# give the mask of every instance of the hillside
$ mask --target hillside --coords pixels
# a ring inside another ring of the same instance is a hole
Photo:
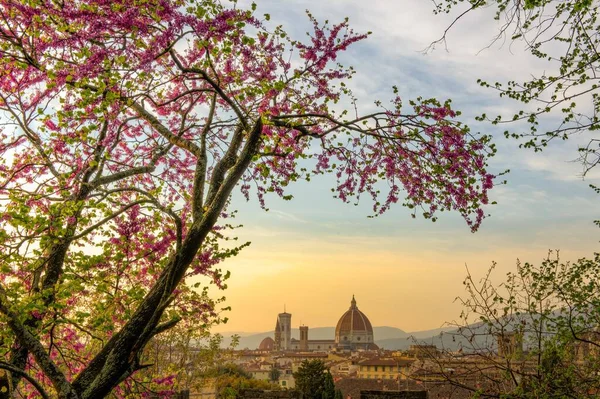
[[[446,332],[450,330],[449,328],[440,328],[436,329],[412,332],[408,333],[398,328],[386,326],[374,327],[375,342],[382,348],[387,349],[406,349],[417,340],[427,342],[433,342],[439,339],[438,335],[442,332]],[[256,349],[264,338],[269,337],[273,337],[273,331],[254,333],[236,332],[240,337],[238,349]],[[309,339],[333,339],[335,334],[335,327],[317,327],[309,329]],[[221,334],[224,336],[223,343],[224,348],[231,343],[231,333],[226,332]],[[299,330],[296,328],[292,330],[292,338],[299,339]],[[444,342],[448,340],[443,338],[444,344],[448,345],[451,343]]]

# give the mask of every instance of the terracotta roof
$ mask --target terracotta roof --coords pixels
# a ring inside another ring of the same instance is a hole
[[[431,383],[426,382],[420,383],[408,380],[382,380],[351,378],[343,378],[335,380],[335,387],[342,390],[344,399],[350,394],[353,399],[360,398],[360,391],[369,390],[382,390],[393,391],[402,390],[416,391],[425,390],[429,392],[429,398],[438,398],[442,397],[456,399],[466,399],[472,397],[472,392],[468,390],[457,387],[450,384],[440,384],[439,382]]]
[[[375,343],[369,343],[366,347],[365,349],[373,351],[376,351],[380,349]]]
[[[323,339],[321,340],[308,340],[308,343],[321,343],[334,344],[335,342],[335,340],[331,339],[332,340]],[[291,338],[291,342],[294,343],[298,343],[301,341],[295,338]]]
[[[326,358],[329,356],[328,355],[324,353],[306,352],[297,353],[291,352],[286,352],[285,354],[280,357],[287,358]]]
[[[373,328],[368,318],[357,308],[354,295],[349,310],[345,312],[339,320],[337,324],[335,333],[337,337],[344,334],[350,334],[350,332],[368,332],[369,334],[373,334]]]
[[[394,359],[380,359],[374,358],[376,359],[367,359],[359,362],[358,365],[379,366],[394,366],[398,365],[403,366],[407,366],[413,363],[415,360],[401,359],[396,360]]]
[[[263,339],[259,345],[258,350],[267,351],[271,351],[273,350],[275,345],[275,341],[270,337],[267,337]]]
[[[256,350],[251,350],[246,348],[246,349],[239,350],[235,351],[235,354],[239,356],[259,356],[264,355],[264,351]]]

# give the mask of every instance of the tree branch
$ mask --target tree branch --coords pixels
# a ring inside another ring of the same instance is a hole
[[[37,363],[52,382],[53,386],[58,392],[59,398],[72,399],[77,399],[77,395],[63,373],[52,360],[39,340],[32,335],[20,320],[19,315],[12,310],[9,304],[4,287],[0,285],[0,312],[4,313],[7,317],[7,323],[15,335],[17,340],[26,347],[36,360]]]
[[[17,374],[28,381],[39,393],[43,399],[50,399],[50,397],[41,384],[27,373],[23,370],[16,367],[6,362],[0,361],[0,369],[4,369],[9,371],[12,373]]]
[[[199,220],[203,214],[204,190],[206,179],[207,164],[206,141],[208,133],[210,130],[214,116],[216,105],[216,95],[213,95],[209,113],[206,123],[201,133],[201,137],[200,156],[198,157],[195,172],[192,199],[192,210],[193,220]]]
[[[131,106],[138,114],[141,117],[145,120],[157,131],[171,143],[179,147],[188,151],[198,157],[201,157],[201,149],[194,143],[174,134],[166,127],[153,115],[137,102],[133,102]],[[123,99],[126,101],[129,99],[125,98]]]
[[[225,93],[218,83],[211,79],[205,71],[198,68],[194,68],[184,67],[177,55],[172,48],[169,52],[172,58],[176,65],[182,72],[187,73],[195,73],[201,75],[204,80],[209,83],[222,99],[232,108],[235,113],[245,129],[249,129],[249,126],[246,120],[246,116],[244,114],[235,102],[228,96]]]

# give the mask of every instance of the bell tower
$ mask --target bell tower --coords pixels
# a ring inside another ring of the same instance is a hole
[[[286,312],[285,305],[284,308],[284,312],[278,314],[274,334],[274,350],[278,351],[287,350],[291,350],[291,314]]]
[[[301,351],[308,351],[308,326],[300,326],[299,328],[300,332],[300,336],[299,349]]]
[[[281,347],[280,350],[291,350],[291,320],[292,314],[285,312],[279,314],[277,324],[279,326]]]

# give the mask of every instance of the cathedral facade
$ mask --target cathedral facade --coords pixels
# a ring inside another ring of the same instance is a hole
[[[300,334],[298,339],[291,337],[291,314],[286,312],[278,314],[273,339],[269,337],[265,338],[260,344],[259,349],[281,351],[320,351],[343,350],[377,350],[378,348],[374,341],[373,328],[367,316],[358,309],[354,295],[351,301],[350,308],[345,312],[341,316],[337,323],[333,339],[327,340],[309,340],[309,326],[299,326]]]

